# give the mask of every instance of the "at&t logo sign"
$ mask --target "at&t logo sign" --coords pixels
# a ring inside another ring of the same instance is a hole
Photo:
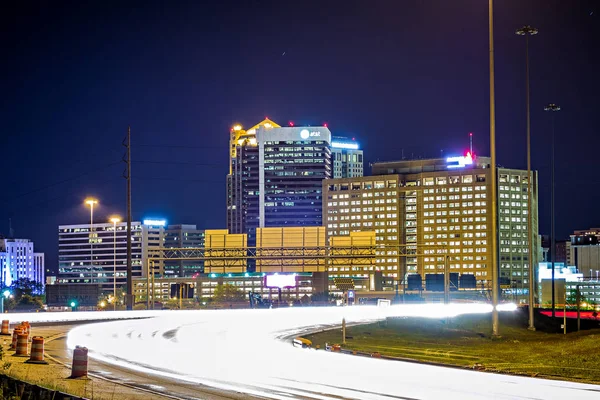
[[[319,137],[321,136],[321,132],[316,131],[310,132],[306,129],[303,129],[300,133],[301,138],[303,139],[307,139],[310,137]]]

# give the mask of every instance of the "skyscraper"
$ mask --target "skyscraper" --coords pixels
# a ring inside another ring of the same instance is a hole
[[[333,177],[331,161],[331,133],[327,127],[282,127],[272,121],[266,119],[245,132],[240,126],[235,126],[232,130],[230,156],[230,173],[227,178],[228,185],[227,224],[230,233],[248,233],[248,246],[255,246],[257,227],[302,226],[322,226],[322,180]]]
[[[363,176],[363,151],[359,149],[359,144],[353,139],[335,136],[332,139],[331,147],[333,170],[333,178],[346,178],[359,177]]]
[[[380,270],[388,282],[406,282],[405,274],[419,274],[423,277],[428,274],[443,273],[447,264],[450,272],[472,275],[480,282],[489,283],[491,278],[491,197],[489,157],[474,158],[469,154],[463,157],[451,157],[444,159],[409,160],[373,163],[371,177],[336,179],[323,182],[324,196],[323,216],[328,236],[349,235],[354,231],[375,230],[377,244],[388,245],[387,249],[378,250],[375,271]],[[537,196],[537,172],[533,173],[533,196],[532,200],[533,232],[527,232],[527,206],[528,192],[527,171],[498,167],[498,250],[500,283],[518,297],[526,295],[530,276],[530,265],[537,263],[537,254],[528,255],[528,241],[538,239]],[[356,270],[350,274],[363,274],[363,271]]]
[[[44,275],[45,271],[44,266],[44,253],[38,253],[34,252],[34,243],[28,239],[21,239],[5,238],[0,235],[0,285],[5,286],[9,286],[15,281],[22,278],[35,281],[43,285],[45,282]]]

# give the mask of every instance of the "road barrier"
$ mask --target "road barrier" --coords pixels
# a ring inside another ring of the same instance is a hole
[[[44,360],[44,338],[40,336],[36,336],[32,338],[31,352],[30,359],[26,361],[26,363],[41,364],[48,364],[48,362]]]
[[[9,320],[2,320],[2,324],[1,328],[0,335],[9,336],[11,335],[9,331]]]
[[[25,330],[25,334],[26,332],[29,336],[31,330],[31,326],[29,322],[27,321],[25,321],[21,323],[21,327]]]
[[[20,326],[18,326],[13,329],[13,330],[11,346],[10,345],[9,350],[15,350],[17,346],[18,335],[22,332],[22,330]]]
[[[21,357],[25,357],[29,356],[28,351],[28,340],[29,338],[27,333],[22,331],[21,333],[18,333],[17,338],[16,351],[14,355],[15,356]]]
[[[376,358],[381,358],[381,354],[379,352],[375,352],[371,354],[371,357]]]
[[[72,371],[70,378],[75,378],[87,376],[88,364],[88,350],[86,347],[76,346],[73,352],[73,356]]]

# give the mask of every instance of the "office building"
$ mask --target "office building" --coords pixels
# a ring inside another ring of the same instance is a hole
[[[116,284],[118,289],[126,286],[127,276],[127,222],[121,222],[116,225],[116,232],[112,223],[105,223],[66,225],[58,226],[59,252],[59,269],[56,283],[90,283],[102,285],[102,292],[113,292],[113,279],[116,269]],[[133,221],[131,225],[132,271],[133,277],[142,277],[147,275],[148,259],[149,253],[161,249],[164,241],[165,221],[161,220],[146,220],[143,222]],[[156,272],[162,275],[164,271],[164,263],[160,260],[156,265]]]
[[[356,231],[371,230],[375,232],[377,244],[386,246],[377,250],[376,270],[381,271],[386,279],[405,284],[407,274],[420,274],[421,278],[427,274],[444,273],[446,262],[451,273],[474,275],[479,284],[489,285],[491,278],[491,224],[489,218],[491,213],[490,160],[486,157],[473,157],[469,154],[463,157],[451,157],[444,159],[410,160],[374,163],[372,167],[373,176],[330,180],[323,182],[324,203],[323,216],[328,236],[347,235]],[[524,298],[528,288],[529,268],[528,240],[535,237],[533,266],[537,261],[538,238],[537,201],[537,173],[533,172],[532,224],[534,230],[528,235],[527,216],[528,180],[526,171],[498,167],[498,241],[500,282]]]
[[[205,244],[205,231],[197,229],[196,225],[168,225],[164,233],[164,248],[202,248]],[[186,277],[190,277],[203,272],[204,264],[202,260],[193,261],[181,260],[164,260],[164,276],[173,278]]]
[[[354,139],[350,139],[343,137],[334,136],[332,139],[331,148],[331,156],[333,167],[333,178],[342,178],[363,177],[363,151],[359,149],[359,144]]]
[[[15,281],[19,279],[28,279],[45,285],[44,253],[34,252],[34,243],[28,239],[21,239],[5,238],[0,236],[0,287],[5,286],[9,286]]]
[[[586,278],[594,278],[598,279],[598,275],[600,272],[600,228],[591,228],[587,230],[581,230],[575,231],[570,240],[570,250],[568,256],[569,264],[576,266],[578,270]]]
[[[227,226],[230,233],[247,233],[249,246],[256,244],[256,229],[260,227],[304,226],[322,226],[322,191],[321,180],[333,177],[331,161],[331,133],[327,127],[282,127],[267,119],[246,131],[239,126],[234,127],[231,134],[230,165],[230,173],[227,178]]]

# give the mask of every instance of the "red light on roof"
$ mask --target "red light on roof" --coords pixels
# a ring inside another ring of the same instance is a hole
[[[474,153],[473,156],[469,150],[466,154],[465,158],[467,161],[471,161],[471,163],[474,157]]]
[[[295,124],[291,121],[290,120],[289,124],[292,128],[294,125]]]
[[[328,124],[326,123],[323,124],[324,127],[328,127]]]
[[[355,139],[353,136],[352,140],[354,141]]]
[[[473,135],[472,131],[470,134],[469,132],[469,136],[473,136]]]

